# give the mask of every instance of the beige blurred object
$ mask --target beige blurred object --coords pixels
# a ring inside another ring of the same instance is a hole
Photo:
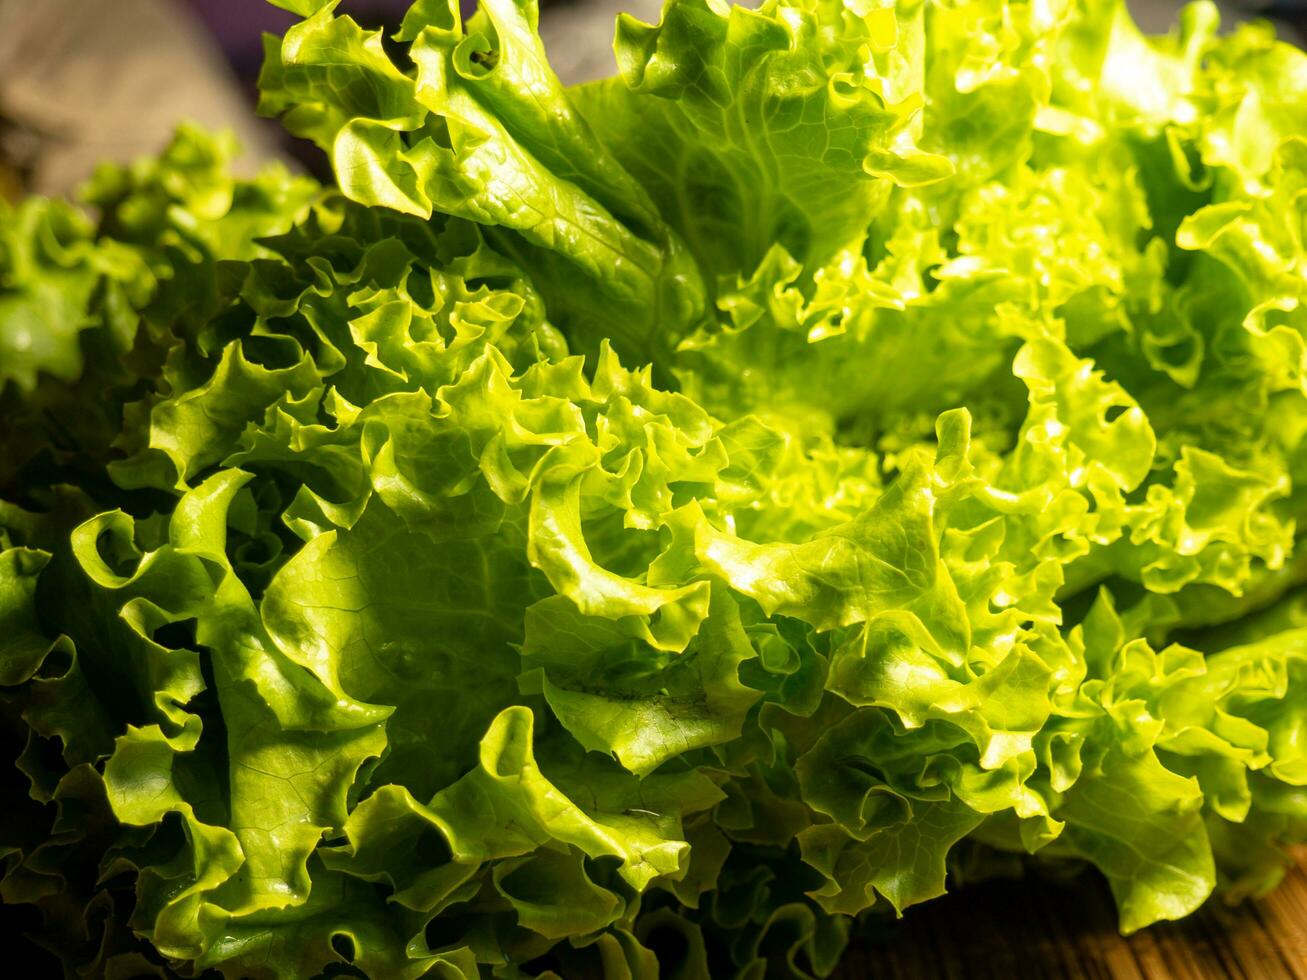
[[[248,170],[277,155],[274,144],[261,128],[212,39],[186,6],[169,0],[0,0],[0,167],[23,175],[27,193],[65,194],[104,160],[125,161],[160,150],[180,121],[195,121],[209,128],[235,130],[246,150],[241,166]]]
[[[645,22],[658,23],[663,0],[571,0],[547,5],[542,10],[540,21],[540,34],[551,62],[563,83],[576,84],[608,77],[616,73],[613,43],[616,19],[619,13],[626,12]]]
[[[1147,33],[1166,33],[1174,26],[1180,11],[1185,4],[1185,0],[1127,0],[1127,5],[1136,22]],[[1217,2],[1227,25],[1240,18],[1232,14],[1230,10],[1224,2]]]

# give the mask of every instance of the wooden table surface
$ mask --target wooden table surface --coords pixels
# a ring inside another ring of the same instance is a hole
[[[1217,899],[1183,922],[1159,924],[1125,939],[1119,935],[1110,896],[1103,881],[1087,873],[1068,883],[1032,880],[983,882],[911,911],[882,940],[862,942],[850,949],[836,976],[840,980],[912,980],[943,978],[966,980],[1200,980],[1232,978],[1251,980],[1307,980],[1307,851],[1281,887],[1264,898],[1229,908]]]

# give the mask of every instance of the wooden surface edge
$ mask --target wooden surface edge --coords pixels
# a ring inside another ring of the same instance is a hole
[[[1119,935],[1112,899],[1102,879],[1089,870],[1066,883],[1038,877],[978,883],[908,912],[882,941],[866,940],[852,944],[835,976],[838,980],[943,978],[973,980],[1044,978],[1051,980],[1206,980],[1230,977],[1245,980],[1307,980],[1307,850],[1298,851],[1298,862],[1279,887],[1264,897],[1230,905],[1215,897],[1194,915],[1177,922],[1160,923],[1126,938]]]

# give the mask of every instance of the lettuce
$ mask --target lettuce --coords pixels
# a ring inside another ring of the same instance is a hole
[[[446,0],[417,0],[392,40],[362,29],[331,0],[281,0],[301,21],[267,47],[260,106],[330,155],[335,187],[273,169],[250,181],[229,176],[230,142],[185,128],[157,161],[102,169],[83,192],[95,216],[64,202],[22,202],[0,224],[0,703],[13,756],[0,897],[39,909],[39,937],[74,975],[477,977],[829,976],[860,920],[900,914],[981,867],[1091,865],[1109,882],[1124,933],[1276,886],[1307,834],[1307,564],[1296,533],[1307,508],[1307,319],[1303,317],[1307,57],[1255,24],[1221,36],[1211,4],[1191,5],[1168,37],[1143,37],[1118,2],[768,0],[756,11],[708,0],[669,0],[658,26],[618,20],[616,78],[568,90],[555,77],[538,38],[535,0],[488,0],[466,22]]]

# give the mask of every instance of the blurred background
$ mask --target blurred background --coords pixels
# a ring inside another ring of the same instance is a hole
[[[319,170],[323,163],[313,149],[286,139],[275,122],[258,118],[253,110],[264,32],[280,33],[296,18],[259,0],[0,0],[0,198],[15,199],[29,193],[66,194],[102,160],[124,161],[159,151],[180,120],[236,131],[246,149],[243,167],[251,171],[270,159],[281,158],[306,169]],[[569,83],[607,76],[614,70],[611,43],[615,14],[624,9],[647,21],[657,21],[661,0],[542,0],[541,33],[559,74]],[[1276,20],[1283,36],[1302,42],[1307,35],[1307,0],[1221,0],[1227,27],[1241,18],[1260,16]],[[368,27],[395,27],[412,0],[345,0],[341,9]],[[1166,32],[1182,4],[1179,0],[1128,0],[1137,20],[1148,32]],[[462,0],[467,15],[476,0]]]

